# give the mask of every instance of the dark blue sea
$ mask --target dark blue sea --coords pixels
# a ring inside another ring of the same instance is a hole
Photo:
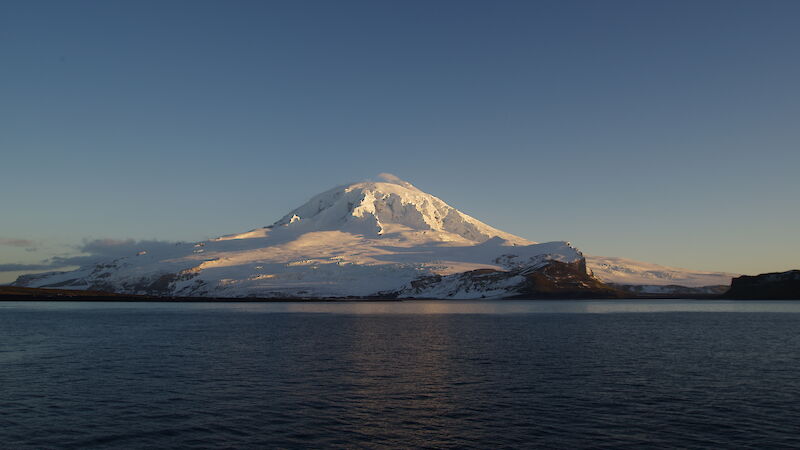
[[[771,449],[800,447],[800,302],[644,301],[482,302],[324,303],[100,303],[0,302],[0,447],[12,449],[89,448],[531,448],[738,448]]]

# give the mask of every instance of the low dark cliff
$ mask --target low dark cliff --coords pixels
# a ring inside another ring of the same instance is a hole
[[[785,272],[770,273],[753,276],[743,276],[732,279],[731,287],[723,296],[723,298],[736,299],[763,299],[767,300],[776,299],[796,299],[800,300],[800,270],[793,270]]]

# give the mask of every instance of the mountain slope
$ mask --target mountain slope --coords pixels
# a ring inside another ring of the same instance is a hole
[[[539,268],[551,261],[570,263],[583,260],[580,252],[565,242],[538,244],[493,228],[451,207],[441,200],[423,192],[406,182],[395,178],[340,186],[316,196],[270,226],[193,244],[178,244],[172,249],[155,254],[145,252],[72,272],[20,277],[16,284],[22,286],[104,290],[128,293],[191,296],[328,297],[337,296],[367,296],[400,289],[418,278],[433,275],[444,276],[482,269],[505,271],[521,267]]]
[[[18,286],[100,290],[131,294],[231,297],[335,297],[383,295],[441,297],[451,298],[533,296],[592,290],[603,296],[608,293],[586,268],[584,256],[567,242],[536,243],[494,228],[451,207],[441,200],[395,177],[385,175],[381,180],[343,185],[317,195],[270,226],[192,244],[183,243],[153,252],[143,249],[138,254],[70,272],[22,276],[14,283]],[[421,280],[427,280],[423,291],[413,286]],[[569,270],[546,269],[556,263]],[[613,273],[599,266],[601,275]],[[532,274],[549,274],[544,279]]]
[[[695,288],[715,286],[729,286],[732,278],[739,275],[731,273],[695,271],[636,261],[630,259],[614,257],[586,256],[587,265],[596,277],[604,282],[620,286],[640,286],[636,290],[640,292],[665,293],[675,291],[675,289],[663,290],[670,285],[675,288],[686,287]]]

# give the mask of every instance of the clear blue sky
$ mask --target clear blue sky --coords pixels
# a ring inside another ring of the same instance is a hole
[[[95,1],[1,1],[0,5],[0,265],[37,264],[51,257],[73,255],[91,239],[196,240],[267,225],[323,189],[391,171],[490,225],[539,241],[569,240],[589,254],[624,257],[689,268],[752,273],[800,268],[800,2],[796,1],[344,1]]]

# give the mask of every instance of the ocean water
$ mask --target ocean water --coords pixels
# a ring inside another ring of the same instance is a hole
[[[800,302],[629,301],[322,303],[48,303],[0,302],[0,448],[301,448],[305,447],[566,448],[800,448]]]

